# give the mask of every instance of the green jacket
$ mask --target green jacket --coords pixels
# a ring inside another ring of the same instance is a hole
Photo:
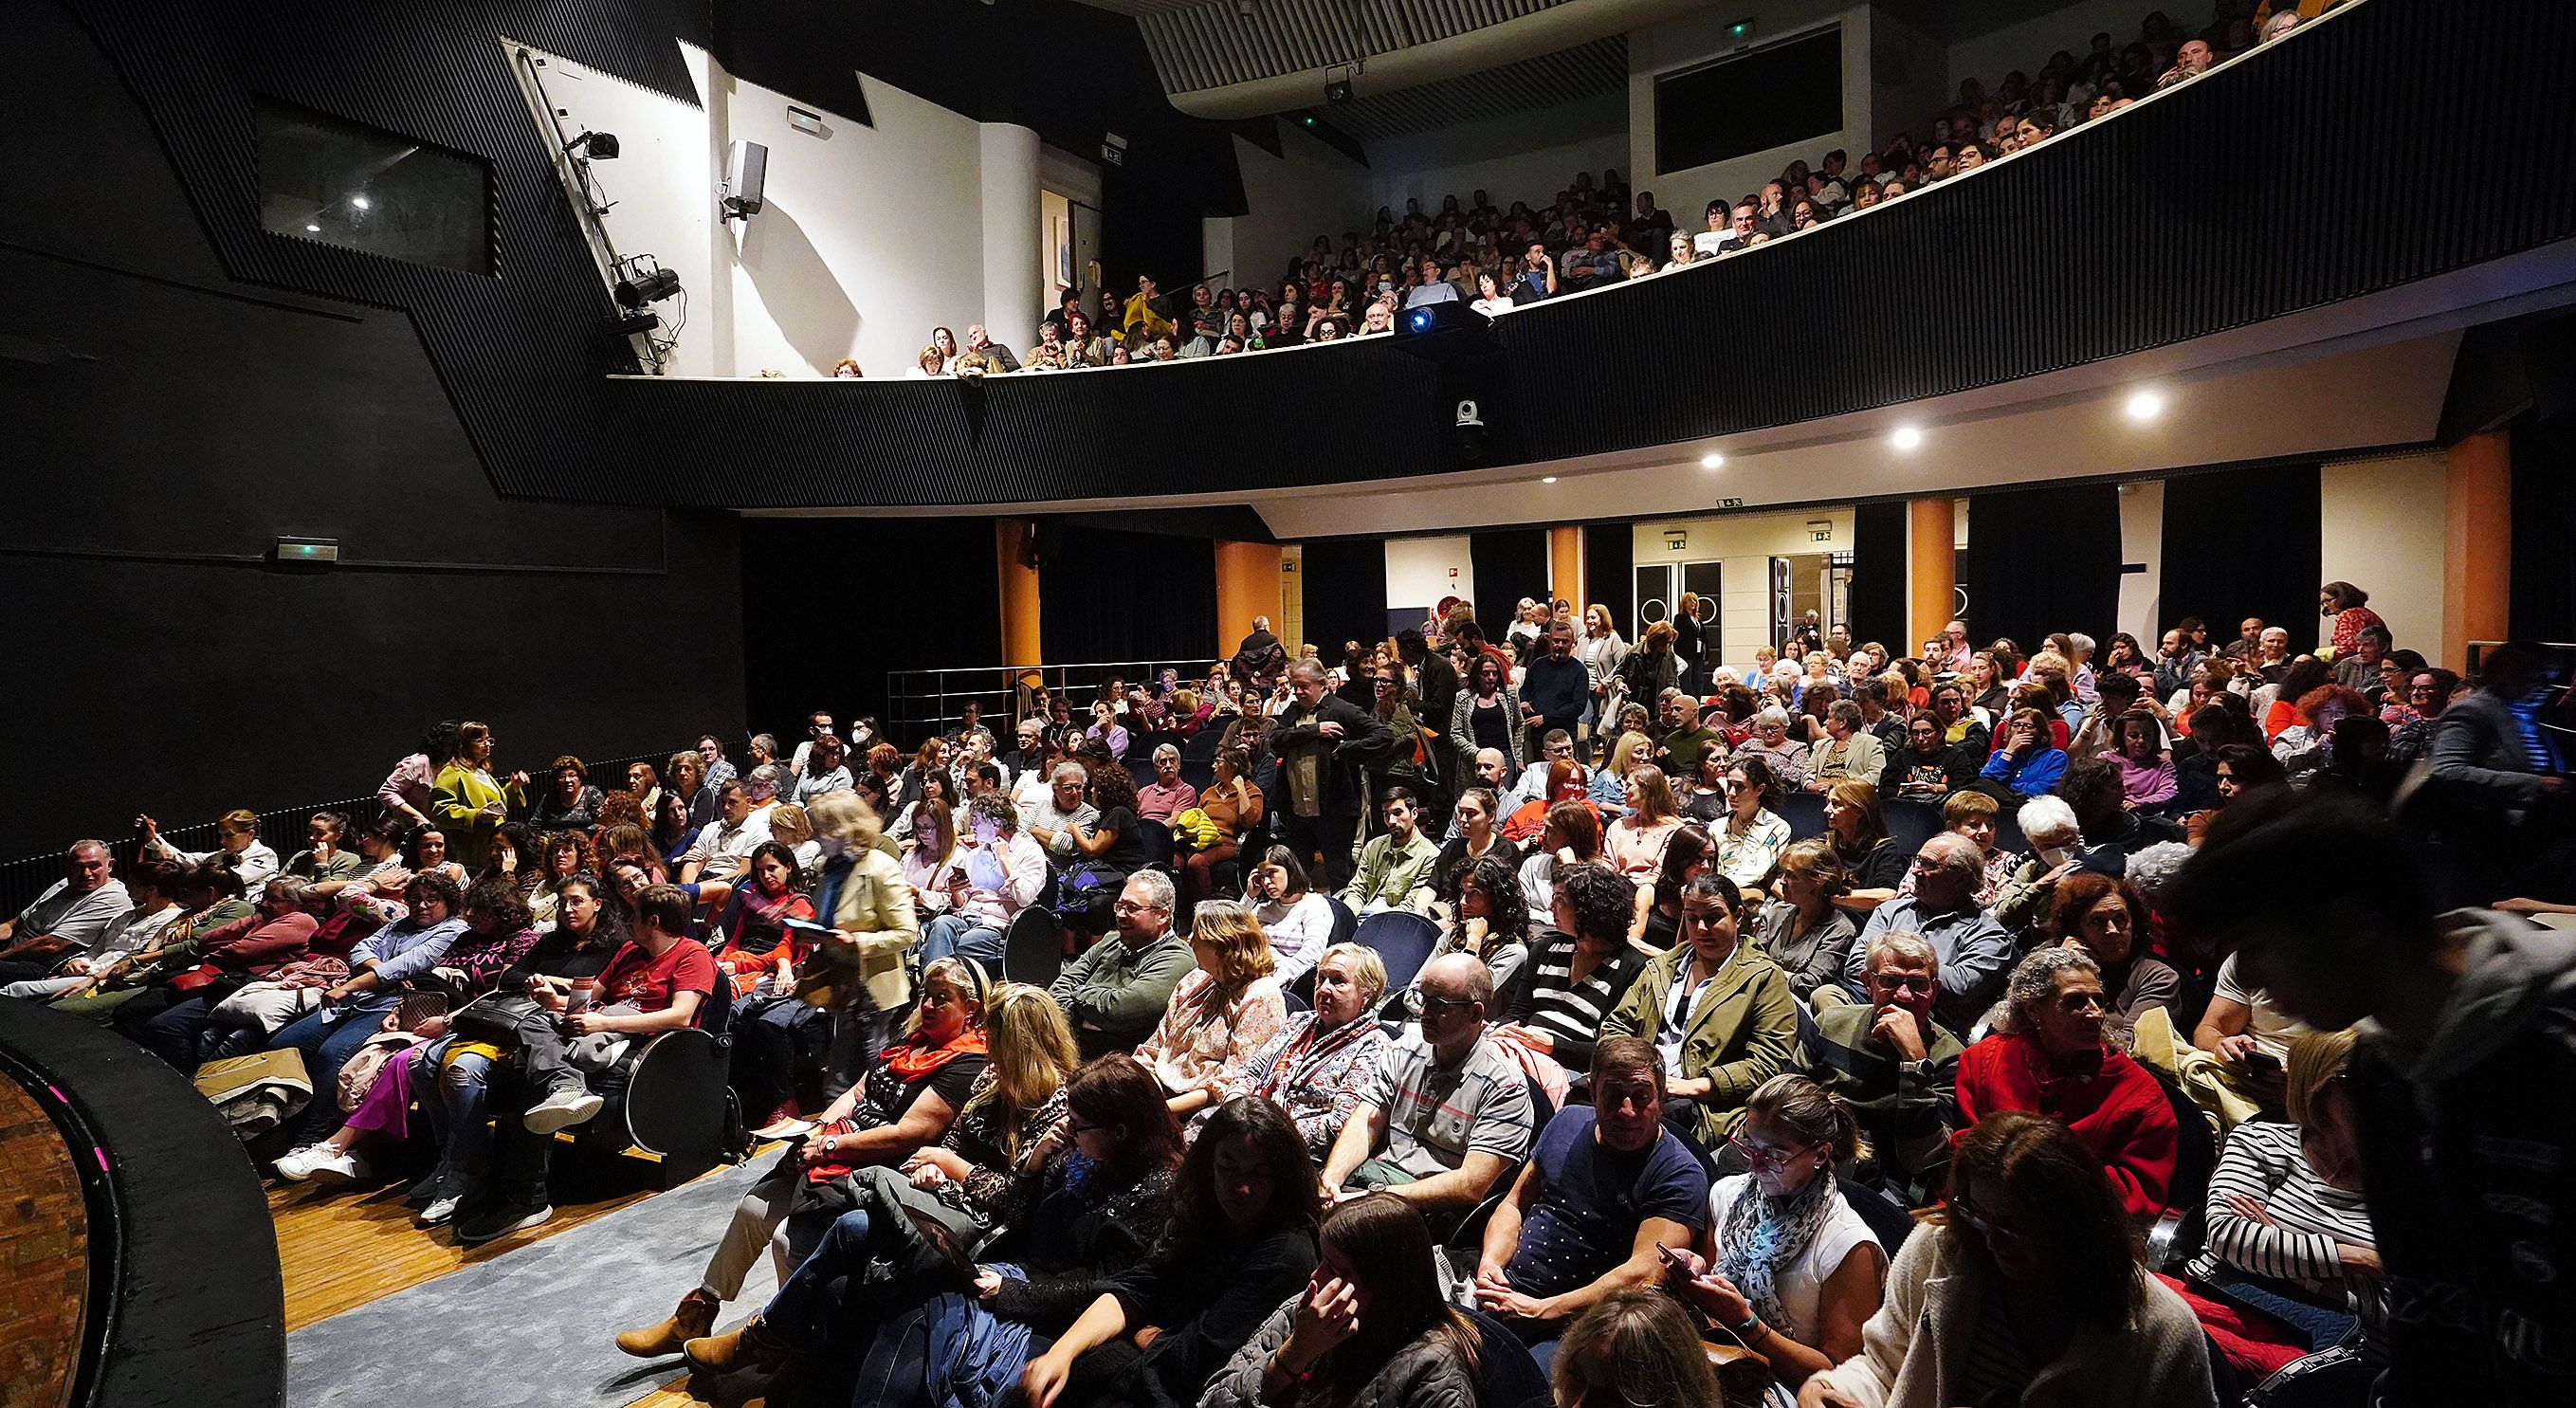
[[[1747,941],[1741,941],[1696,1007],[1681,1047],[1680,1073],[1685,1079],[1710,1078],[1715,1088],[1699,1101],[1701,1139],[1712,1152],[1724,1141],[1738,1111],[1754,1088],[1792,1065],[1797,1033],[1796,1005],[1784,971]],[[1661,1029],[1663,1015],[1677,972],[1692,958],[1691,946],[1683,943],[1651,960],[1603,1025],[1602,1036],[1635,1036],[1654,1043]]]
[[[1363,847],[1354,876],[1342,892],[1340,898],[1355,911],[1365,910],[1372,902],[1399,908],[1407,906],[1415,889],[1429,884],[1432,867],[1440,853],[1440,845],[1417,830],[1408,844],[1398,847],[1390,834],[1376,837]]]

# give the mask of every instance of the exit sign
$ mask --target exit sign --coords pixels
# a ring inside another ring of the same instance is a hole
[[[1722,497],[1718,502],[1718,507],[1725,509],[1736,509],[1744,506],[1744,500],[1740,497]]]

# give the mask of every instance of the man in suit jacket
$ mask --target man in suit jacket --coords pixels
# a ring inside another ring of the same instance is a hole
[[[2540,722],[2551,690],[2542,676],[2538,648],[2527,642],[2508,642],[2487,653],[2481,663],[2479,689],[2452,701],[2432,721],[2428,755],[2442,833],[2493,876],[2514,870],[2541,828],[2517,825],[2535,811],[2552,806],[2564,791],[2564,759],[2552,734]]]
[[[1323,880],[1319,888],[1338,891],[1349,876],[1364,791],[1358,774],[1361,761],[1387,748],[1392,738],[1385,723],[1330,691],[1322,666],[1314,659],[1301,659],[1290,665],[1287,677],[1293,700],[1271,738],[1287,803],[1279,812],[1286,840]]]

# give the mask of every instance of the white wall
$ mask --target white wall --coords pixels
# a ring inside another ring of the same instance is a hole
[[[1426,612],[1444,597],[1453,596],[1472,601],[1475,595],[1469,536],[1391,538],[1385,543],[1386,597],[1389,611]]]
[[[2016,70],[2033,75],[2052,53],[2063,48],[2080,59],[2087,53],[2092,34],[2105,31],[2111,35],[2115,52],[2138,38],[2141,21],[2156,7],[2131,0],[2079,0],[2075,3],[1987,33],[1962,40],[1948,48],[1949,92],[1954,95],[1960,80],[1975,76],[1990,92],[2006,73]],[[2207,5],[2167,9],[2180,20],[2194,26],[2206,22]]]
[[[2116,627],[2129,632],[2152,652],[2160,639],[2164,625],[2160,604],[2160,585],[2164,492],[2163,481],[2153,480],[2120,485],[2119,500],[2123,568],[2133,564],[2144,566],[2144,572],[2123,574],[2120,579]]]
[[[1401,214],[1408,198],[1418,198],[1426,211],[1437,214],[1446,195],[1456,194],[1464,208],[1476,189],[1485,189],[1498,208],[1507,209],[1515,199],[1540,209],[1570,184],[1576,171],[1589,171],[1597,183],[1606,168],[1631,173],[1628,106],[1622,94],[1614,92],[1434,132],[1384,139],[1370,145],[1370,212],[1383,205]]]
[[[2445,456],[2439,450],[2328,466],[2320,471],[2320,580],[2347,580],[2371,594],[2370,606],[2387,621],[2397,647],[2413,649],[2436,662],[2448,659],[2454,644],[2444,634],[2445,596],[2453,587],[2444,576],[2444,544],[2447,509]]]
[[[1848,6],[1821,0],[1781,0],[1759,7],[1757,33],[1741,44],[1726,34],[1728,23],[1745,17],[1745,6],[1715,7],[1629,33],[1628,123],[1632,185],[1655,190],[1659,203],[1676,214],[1677,223],[1697,229],[1699,213],[1712,198],[1736,199],[1777,175],[1793,158],[1815,165],[1826,151],[1840,147],[1857,156],[1872,145],[1874,103],[1869,64],[1873,15],[1866,5]],[[1843,130],[1743,157],[1670,173],[1655,169],[1655,79],[1660,74],[1697,65],[1742,49],[1776,42],[1835,19],[1843,25]]]
[[[1770,559],[1775,556],[1801,556],[1848,551],[1853,545],[1854,513],[1848,505],[1794,511],[1642,520],[1632,526],[1633,563],[1720,561],[1721,565],[1717,636],[1720,662],[1741,668],[1770,634]],[[1614,616],[1628,639],[1637,638],[1629,602],[1612,603]],[[1808,526],[1818,521],[1829,524],[1829,540],[1815,541]],[[1682,550],[1672,551],[1669,530],[1683,533]]]
[[[1225,282],[1236,287],[1267,285],[1275,292],[1289,258],[1305,253],[1319,233],[1338,237],[1345,230],[1364,230],[1371,211],[1368,170],[1292,123],[1279,122],[1283,155],[1275,156],[1239,136],[1232,139],[1247,205],[1245,216],[1207,219],[1202,230],[1208,270],[1232,269]]]

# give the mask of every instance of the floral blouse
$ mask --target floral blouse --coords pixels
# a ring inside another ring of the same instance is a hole
[[[1248,1093],[1278,1103],[1290,1116],[1315,1159],[1324,1159],[1358,1101],[1363,1075],[1374,1069],[1392,1042],[1380,1024],[1365,1014],[1340,1028],[1318,1033],[1316,1013],[1300,1012],[1247,1064],[1254,1080]]]
[[[1255,980],[1233,1002],[1226,1002],[1212,975],[1195,968],[1176,985],[1166,1011],[1154,1033],[1136,1051],[1136,1059],[1154,1073],[1166,1091],[1176,1094],[1195,1089],[1209,1089],[1216,1104],[1249,1092],[1251,1085],[1249,1058],[1276,1037],[1288,1018],[1282,986],[1275,975]]]
[[[941,1202],[989,1226],[1007,1223],[1023,1211],[1038,1185],[1015,1168],[1017,1153],[1023,1153],[1068,1112],[1067,1097],[1061,1086],[1046,1102],[1011,1121],[994,1092],[997,1076],[989,1066],[976,1079],[964,1108],[940,1142],[940,1147],[960,1155],[973,1166],[966,1178],[942,1183],[934,1191]]]

